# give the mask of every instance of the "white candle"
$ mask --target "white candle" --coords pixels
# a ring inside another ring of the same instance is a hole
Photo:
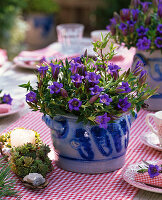
[[[21,146],[25,144],[30,143],[35,144],[35,132],[33,130],[29,130],[22,128],[17,128],[13,130],[10,135],[11,143],[11,147],[16,147]]]

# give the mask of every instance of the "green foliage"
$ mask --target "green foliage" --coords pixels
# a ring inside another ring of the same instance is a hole
[[[42,64],[42,68],[49,66],[47,68],[44,74],[39,72],[37,75],[38,82],[35,88],[31,86],[30,81],[26,84],[21,85],[21,87],[26,88],[30,95],[31,92],[36,95],[36,101],[33,101],[33,99],[27,99],[27,103],[34,111],[37,110],[52,117],[52,118],[58,115],[63,115],[72,114],[78,117],[78,122],[81,121],[85,123],[85,124],[89,122],[92,124],[96,124],[96,117],[104,115],[106,113],[111,119],[111,121],[121,116],[125,112],[133,111],[136,107],[138,112],[144,104],[144,100],[155,94],[157,89],[151,90],[146,82],[146,75],[141,79],[140,74],[136,75],[129,70],[123,73],[118,70],[116,72],[116,77],[111,75],[109,65],[111,64],[111,60],[115,54],[113,44],[108,48],[107,44],[110,38],[109,33],[104,39],[102,35],[102,41],[98,41],[93,43],[95,52],[97,56],[96,59],[88,58],[86,55],[79,58],[81,63],[77,73],[83,76],[82,82],[80,84],[78,88],[71,79],[74,74],[71,69],[71,65],[77,65],[80,63],[75,63],[73,60],[69,61],[67,60],[64,62],[60,60],[51,61],[55,65],[61,65],[64,67],[60,67],[58,77],[54,77],[50,64],[46,63]],[[113,101],[108,105],[100,101],[99,95],[92,95],[90,89],[93,87],[85,75],[91,72],[95,72],[96,75],[100,75],[101,77],[99,80],[98,86],[104,90],[99,94],[102,95],[107,94]],[[82,102],[82,103],[78,111],[69,109],[69,100],[76,98]],[[52,82],[62,83],[63,87],[59,93],[51,93],[49,87],[54,83]],[[118,105],[120,100],[128,97],[128,102],[132,105],[124,112]],[[124,83],[128,83],[131,92],[126,92],[120,93],[118,88]],[[106,46],[108,52],[103,54],[103,50]]]
[[[45,177],[47,173],[51,171],[52,170],[52,166],[51,161],[48,157],[47,155],[50,151],[50,149],[48,145],[43,144],[35,145],[29,143],[20,147],[16,147],[11,149],[11,157],[10,162],[11,168],[15,174],[22,178],[24,177],[30,173],[39,173],[43,175]]]
[[[57,3],[53,0],[23,0],[25,1],[25,5],[24,12],[27,13],[39,13],[52,14],[58,11],[59,8]]]
[[[17,195],[18,192],[15,190],[14,189],[15,185],[15,181],[12,177],[10,167],[4,160],[4,158],[0,158],[0,197],[9,196],[13,196]]]

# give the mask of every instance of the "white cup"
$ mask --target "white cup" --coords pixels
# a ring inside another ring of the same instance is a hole
[[[94,30],[96,31],[92,31],[91,34],[90,34],[93,41],[93,42],[100,41],[101,41],[101,32],[103,34],[103,38],[104,37],[109,33],[111,32],[107,30]],[[112,38],[111,38],[107,44],[107,45],[103,50],[103,54],[105,54],[109,52],[109,47],[111,44],[112,42],[116,48],[120,46],[119,45],[118,46]]]
[[[58,41],[61,45],[62,46],[62,50],[66,52],[72,52],[76,53],[80,51],[80,43],[83,36],[84,27],[85,26],[81,24],[77,24],[73,23],[75,24],[63,24],[57,25],[56,29],[57,33]]]
[[[151,131],[157,135],[159,139],[160,145],[161,147],[162,145],[162,111],[159,111],[154,114],[150,113],[146,115],[146,122],[148,126],[151,130]],[[156,127],[156,131],[154,128],[150,122],[149,123],[149,119],[151,116],[154,120]]]

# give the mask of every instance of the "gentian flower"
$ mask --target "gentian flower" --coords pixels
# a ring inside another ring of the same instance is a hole
[[[101,88],[97,85],[96,84],[93,88],[89,88],[91,91],[91,95],[94,95],[101,94],[99,93],[105,89],[101,87]]]
[[[77,89],[78,88],[79,88],[82,82],[82,79],[84,79],[84,76],[80,76],[79,74],[76,74],[72,76],[71,75],[72,81]]]
[[[159,24],[157,27],[157,31],[161,34],[162,34],[162,24]]]
[[[57,94],[62,90],[60,89],[64,86],[63,85],[62,83],[54,82],[52,83],[54,84],[48,87],[50,90],[51,95],[52,94],[56,93]]]
[[[2,102],[8,104],[10,104],[11,106],[12,100],[13,100],[9,94],[8,95],[4,94],[2,98]]]
[[[138,20],[139,10],[140,9],[133,9],[131,10],[132,14],[133,21],[137,21]]]
[[[78,57],[71,59],[75,62],[73,63],[77,63],[81,64],[82,62],[81,61],[81,57]]]
[[[141,27],[136,29],[137,33],[138,31],[138,36],[145,36],[147,32],[149,29],[148,28],[144,28],[142,25]]]
[[[136,76],[138,76],[141,72],[143,69],[143,62],[139,61],[138,61],[133,71],[133,74]]]
[[[120,93],[127,93],[131,92],[131,88],[129,86],[128,82],[122,82],[122,86],[117,87],[117,92]]]
[[[97,124],[98,123],[100,128],[108,129],[107,128],[107,124],[110,120],[110,117],[107,117],[107,113],[103,114],[105,115],[97,116],[95,120]]]
[[[146,13],[148,11],[149,5],[153,4],[150,2],[141,2],[143,12]]]
[[[42,76],[44,77],[45,76],[48,69],[48,66],[43,67],[45,66],[40,66],[42,67],[38,68],[38,71],[41,75]]]
[[[120,109],[124,112],[129,111],[127,110],[131,107],[131,103],[128,102],[128,97],[123,98],[125,99],[119,99],[118,105],[117,105],[119,109]]]
[[[102,95],[100,95],[100,101],[98,102],[106,104],[108,106],[110,103],[111,101],[112,103],[112,99],[106,94]]]
[[[145,70],[144,69],[141,73],[140,77],[139,78],[139,82],[141,85],[145,83],[147,78],[147,71]]]
[[[67,91],[63,88],[61,88],[61,94],[63,98],[67,98],[68,96],[68,95]]]
[[[110,24],[113,25],[111,24],[116,25],[117,23],[117,22],[115,18],[114,17],[110,19]]]
[[[59,79],[58,78],[58,74],[59,74],[60,67],[63,67],[58,65],[59,64],[54,65],[53,63],[48,64],[51,66],[52,75],[55,80]]]
[[[159,2],[158,9],[158,14],[161,19],[162,17],[162,1],[160,4]]]
[[[88,74],[84,77],[90,82],[88,83],[92,83],[94,85],[99,83],[99,79],[101,78],[101,75],[97,75],[97,74],[93,72],[88,72],[90,73],[86,73]]]
[[[160,169],[158,165],[154,165],[150,164],[148,168],[148,171],[150,178],[154,178],[154,177],[159,175],[159,173]]]
[[[79,63],[70,63],[71,67],[70,69],[72,73],[73,74],[79,73],[78,72],[79,68],[81,67]]]
[[[79,107],[82,105],[82,102],[76,98],[71,99],[68,103],[69,103],[69,108],[72,112],[72,110],[79,111]]]
[[[157,37],[155,41],[155,43],[158,48],[162,48],[162,37]]]
[[[131,6],[134,8],[138,8],[140,4],[140,0],[132,0],[131,2]]]
[[[37,97],[35,96],[37,96],[35,92],[31,91],[27,94],[26,95],[26,101],[33,102],[31,103],[36,103],[37,101]]]
[[[116,80],[117,80],[119,72],[119,69],[122,69],[117,65],[116,65],[110,64],[112,65],[108,65],[108,67],[110,71],[110,73],[113,79],[114,78]]]
[[[120,16],[122,21],[130,20],[130,9],[125,9],[125,8],[120,11]]]
[[[125,37],[128,33],[127,27],[128,29],[127,24],[123,23],[121,23],[119,27],[119,28],[122,32]]]
[[[136,22],[135,22],[131,20],[129,21],[127,21],[127,22],[129,29],[130,33],[133,33],[134,31],[134,26]]]
[[[136,45],[137,46],[139,50],[145,50],[149,49],[151,44],[151,40],[146,38],[145,36],[144,38],[140,39],[138,39],[138,41]]]
[[[116,29],[115,25],[110,25],[110,30],[113,37],[116,33]],[[107,30],[108,30],[108,29],[107,28]]]
[[[39,62],[42,64],[42,63],[46,62],[46,58],[44,57],[42,57]]]

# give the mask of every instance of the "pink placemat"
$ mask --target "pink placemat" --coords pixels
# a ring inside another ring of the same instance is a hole
[[[20,191],[21,199],[34,200],[55,200],[53,199],[60,200],[88,200],[86,199],[93,200],[99,199],[106,200],[132,200],[137,193],[138,189],[130,185],[123,180],[121,172],[122,172],[123,168],[114,172],[102,174],[93,175],[85,174],[79,174],[65,171],[57,167],[53,161],[54,170],[46,176],[48,177],[49,184],[46,188],[38,191],[31,190],[24,187],[18,179],[16,183],[16,189]],[[155,150],[142,144],[139,139],[140,134],[148,130],[148,129],[145,123],[145,117],[148,111],[140,111],[136,120],[133,124],[131,129],[130,140],[127,152],[126,159],[126,165],[131,163],[140,162],[142,159],[147,160],[160,160],[161,156],[161,152]],[[33,129],[40,133],[40,135],[44,143],[49,144],[51,148],[53,148],[50,134],[50,130],[41,119],[42,114],[38,112],[30,112],[25,116],[15,123],[10,126],[4,133],[16,127],[24,127],[29,129]],[[8,197],[12,200],[17,198]],[[15,179],[17,177],[14,175]]]

